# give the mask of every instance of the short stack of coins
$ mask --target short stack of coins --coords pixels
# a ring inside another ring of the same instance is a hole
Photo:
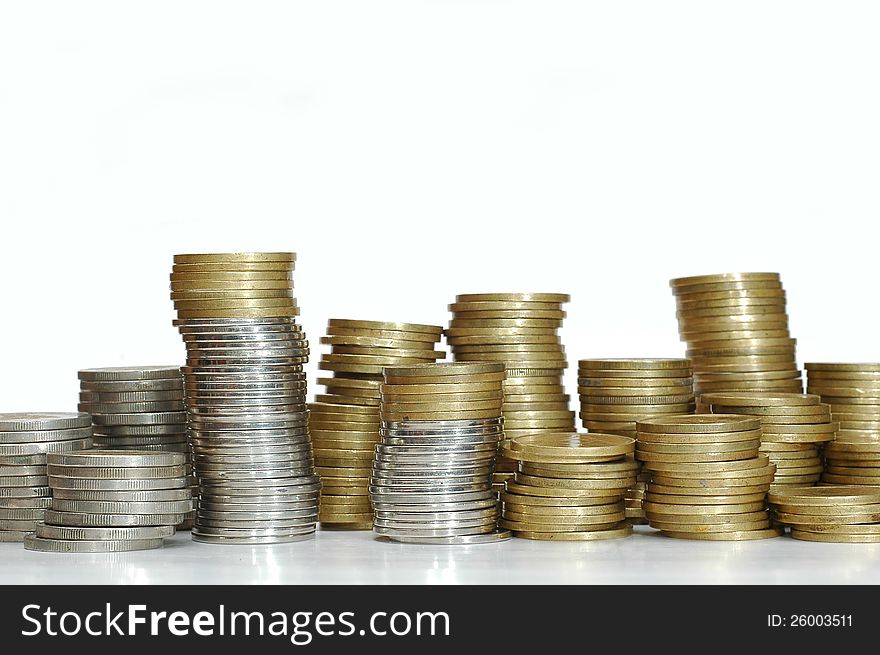
[[[880,543],[880,489],[855,486],[834,485],[802,488],[786,488],[771,492],[768,497],[777,523],[790,527],[790,533],[793,538],[806,541],[844,543]]]
[[[565,354],[558,332],[566,315],[561,306],[570,300],[569,295],[556,293],[489,293],[457,295],[455,304],[448,306],[454,317],[445,333],[455,361],[497,361],[506,365],[507,375],[504,385],[505,402],[504,409],[506,438],[540,432],[555,432],[575,430],[574,413],[570,411],[569,398],[565,393],[562,377],[567,366]],[[500,456],[494,478],[496,489],[500,491],[515,469],[515,463]]]
[[[25,548],[29,550],[68,553],[95,553],[143,550],[161,547],[165,538],[174,534],[175,528],[191,510],[192,502],[184,453],[95,449],[76,453],[49,454],[48,459],[48,479],[53,495],[51,508],[36,526],[35,534],[25,539]]]
[[[320,519],[322,526],[337,529],[372,530],[372,510],[369,500],[369,482],[375,446],[379,440],[379,414],[380,392],[384,367],[434,362],[445,357],[445,352],[434,349],[442,334],[442,326],[362,320],[330,319],[322,343],[331,346],[331,353],[323,355],[318,368],[332,372],[333,377],[317,379],[326,387],[326,393],[317,395],[315,404],[310,405],[310,427],[316,467],[322,481]]]
[[[51,492],[47,475],[47,454],[81,450],[92,447],[92,429],[90,415],[83,413],[35,413],[0,413],[0,542],[20,542],[35,530],[37,522],[43,519],[46,511],[51,505]]]
[[[758,416],[762,423],[762,442],[760,450],[776,465],[776,473],[773,484],[774,489],[787,485],[812,486],[819,481],[823,468],[820,450],[823,444],[834,440],[838,427],[832,420],[829,406],[820,402],[820,397],[813,394],[734,392],[705,394],[699,398],[699,411],[720,414],[730,414]]]
[[[578,386],[580,401],[580,418],[588,431],[635,437],[637,421],[657,416],[693,413],[695,408],[693,374],[690,361],[686,359],[591,359],[579,361]],[[627,518],[634,524],[646,523],[642,504],[647,474],[639,470],[637,481],[627,493]]]
[[[499,445],[503,439],[502,396],[504,365],[499,363],[437,363],[385,369],[380,401],[381,441],[376,447],[369,495],[375,512],[374,532],[399,542],[441,544],[474,544],[494,542],[509,538],[510,532],[497,530],[498,509],[496,493],[491,488],[493,471]],[[471,391],[478,384],[481,390]]]
[[[680,337],[687,345],[686,357],[692,360],[697,394],[718,391],[762,391],[799,393],[803,390],[800,372],[796,361],[795,340],[790,337],[785,293],[778,273],[731,273],[673,279],[670,283],[677,302],[677,314]]]
[[[644,505],[649,524],[666,535],[675,538],[709,540],[749,540],[780,536],[782,531],[772,526],[766,500],[776,468],[759,449],[761,442],[761,422],[759,418],[734,415],[684,415],[649,419],[638,423],[636,455],[650,475]]]
[[[517,437],[510,440],[502,452],[517,463],[517,471],[501,496],[503,505],[501,527],[511,530],[515,537],[551,541],[586,541],[624,537],[632,534],[632,527],[626,520],[625,495],[635,482],[639,464],[633,459],[635,440],[621,435],[565,433],[551,434],[544,433]]]
[[[188,431],[194,469],[199,485],[199,503],[192,534],[195,541],[223,544],[262,544],[287,542],[310,538],[316,529],[321,484],[313,466],[306,405],[307,385],[304,370],[309,351],[305,334],[295,320],[300,311],[293,297],[292,274],[295,262],[294,253],[229,253],[217,254],[175,255],[170,287],[178,316],[176,324],[187,347],[187,364],[183,369]]]
[[[860,485],[880,485],[880,363],[806,363],[808,393],[820,395],[823,403],[827,403],[831,410],[832,419],[840,425],[834,442],[827,443],[824,450],[825,468],[822,481],[831,484]]]
[[[179,529],[190,529],[194,517],[198,491],[191,467],[191,460],[187,444],[186,421],[183,398],[183,379],[179,366],[131,366],[84,369],[79,371],[80,389],[78,410],[91,414],[94,427],[94,447],[104,449],[179,452],[186,453],[194,505],[193,510]]]

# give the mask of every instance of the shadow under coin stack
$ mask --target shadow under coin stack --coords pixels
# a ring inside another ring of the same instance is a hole
[[[687,345],[686,356],[692,361],[697,395],[708,392],[741,391],[803,392],[801,374],[796,364],[795,340],[790,337],[784,290],[778,273],[732,273],[672,279],[670,283],[677,302],[677,314],[680,337]]]
[[[693,413],[695,408],[693,376],[690,360],[684,359],[591,359],[579,361],[578,386],[580,401],[580,416],[584,427],[593,432],[621,435],[636,438],[636,421],[658,416]],[[635,484],[626,492],[627,519],[634,524],[647,523],[642,506],[647,474],[640,470]]]
[[[635,482],[639,464],[632,458],[635,442],[632,438],[619,435],[561,433],[528,435],[512,438],[502,451],[519,465],[514,477],[506,483],[506,490],[501,495],[503,507],[501,527],[511,530],[514,536],[533,540],[580,541],[609,539],[629,536],[632,532],[632,526],[626,522],[625,495]]]
[[[788,488],[770,492],[769,499],[776,519],[779,523],[790,527],[792,538],[806,541],[844,543],[880,543],[880,489],[855,486],[834,486]]]
[[[318,512],[320,483],[313,466],[306,403],[307,385],[303,366],[308,360],[308,341],[294,317],[300,313],[292,294],[295,255],[291,252],[176,255],[170,286],[178,317],[174,324],[179,328],[187,349],[187,366],[183,368],[188,431],[194,469],[199,485],[199,503],[192,534],[198,542],[228,544],[260,544],[290,542],[310,537],[315,532]]]
[[[880,485],[880,363],[806,363],[808,393],[820,395],[822,401],[830,406],[832,420],[840,424],[835,440],[826,444],[824,449],[825,469],[822,481],[831,484],[862,485]]]
[[[310,405],[310,425],[316,468],[322,479],[320,516],[321,526],[337,529],[372,530],[372,510],[369,499],[369,482],[375,447],[379,440],[379,402],[383,368],[387,366],[431,363],[444,358],[446,353],[434,349],[442,334],[442,326],[360,320],[329,319],[326,335],[321,341],[331,346],[331,353],[323,356],[318,368],[334,372],[332,378],[319,378],[318,383],[326,386],[326,394],[316,396],[316,403]]]
[[[507,375],[504,385],[504,405],[505,433],[507,438],[532,433],[571,431],[575,428],[575,417],[569,406],[569,396],[565,394],[562,376],[567,365],[565,354],[558,332],[565,317],[562,305],[571,299],[567,294],[547,293],[489,293],[457,295],[455,304],[448,306],[454,317],[445,333],[455,361],[493,361],[505,363]],[[501,456],[498,460],[494,477],[495,489],[500,492],[505,481],[511,478],[515,469],[515,463]]]
[[[183,401],[183,380],[179,366],[143,366],[139,367],[116,367],[85,369],[78,372],[80,383],[79,410],[91,414],[94,427],[94,444],[95,448],[148,451],[181,452],[186,454],[188,472],[193,500],[193,510],[177,529],[191,529],[197,503],[198,488],[193,475],[186,434],[186,417]]]
[[[25,539],[25,548],[29,550],[69,553],[95,553],[143,550],[161,547],[165,538],[174,534],[175,528],[191,510],[192,498],[187,479],[184,453],[146,451],[90,450],[71,454],[50,454],[48,458],[49,483],[53,494],[52,509],[46,512],[44,520],[36,525],[35,535]]]
[[[650,525],[670,537],[687,539],[728,541],[759,539],[780,536],[782,531],[772,526],[766,498],[776,469],[766,456],[759,453],[761,438],[761,423],[758,418],[733,415],[684,415],[651,419],[638,422],[636,458],[642,461],[650,476],[645,497],[644,508]]]
[[[820,402],[820,397],[812,394],[779,393],[781,394],[740,392],[706,394],[700,397],[699,411],[717,414],[734,414],[760,417],[762,424],[762,441],[760,450],[777,466],[772,489],[777,489],[786,485],[813,486],[819,481],[823,468],[820,450],[823,444],[834,440],[838,424],[833,423],[829,406]]]
[[[385,369],[380,408],[381,442],[377,445],[370,486],[370,495],[375,514],[374,532],[398,542],[436,544],[475,544],[496,542],[509,538],[511,533],[497,530],[498,504],[491,483],[498,447],[504,436],[501,392],[505,373],[503,363],[437,363]],[[491,384],[495,393],[491,399],[485,401],[482,390],[475,396],[466,389],[477,383]],[[438,393],[437,386],[446,386]]]
[[[37,522],[43,519],[45,512],[51,505],[51,495],[47,473],[47,454],[80,450],[92,447],[92,429],[90,415],[82,413],[2,413],[0,417],[0,542],[20,542],[35,529]]]

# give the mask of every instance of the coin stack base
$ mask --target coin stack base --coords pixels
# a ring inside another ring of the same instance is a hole
[[[580,399],[580,418],[588,431],[635,437],[637,421],[657,416],[693,413],[695,406],[693,375],[690,361],[686,359],[591,359],[579,361],[578,388]],[[628,490],[626,498],[627,519],[633,524],[646,524],[646,518],[642,507],[647,476],[640,468],[635,484]]]
[[[650,477],[643,506],[650,525],[671,538],[736,541],[780,536],[783,532],[772,525],[766,498],[776,468],[765,455],[758,453],[761,442],[761,423],[759,418],[733,415],[684,415],[651,419],[638,422],[636,458],[641,460]]]
[[[51,505],[51,493],[47,471],[47,454],[71,452],[91,447],[92,443],[91,417],[84,413],[50,413],[10,413],[0,414],[0,542],[20,542],[33,533],[39,521],[43,519],[46,511]]]
[[[801,373],[796,364],[795,340],[790,337],[784,290],[778,273],[732,273],[672,279],[670,283],[677,302],[677,314],[680,337],[689,346],[686,355],[693,363],[697,395],[710,392],[757,391],[801,393],[802,389]]]
[[[627,520],[625,495],[635,482],[639,464],[632,459],[635,441],[629,437],[609,434],[547,433],[512,438],[503,450],[504,455],[517,462],[518,470],[502,495],[502,513],[501,527],[511,530],[514,537],[547,541],[589,541],[611,539],[629,536],[633,530]]]
[[[310,405],[310,425],[316,468],[322,480],[320,519],[322,528],[344,530],[372,530],[373,513],[369,498],[369,483],[374,450],[379,440],[379,409],[382,372],[385,366],[434,362],[445,357],[445,353],[434,349],[442,333],[440,326],[362,320],[330,319],[322,343],[332,346],[332,352],[322,357],[319,368],[333,373],[332,378],[319,378],[318,383],[326,386],[326,393],[316,396],[317,403]]]
[[[510,533],[497,528],[498,511],[496,494],[491,490],[491,479],[499,444],[503,438],[502,399],[503,365],[496,363],[440,363],[385,368],[380,408],[381,442],[377,447],[370,484],[370,495],[374,510],[374,533],[402,543],[460,545],[492,543],[510,538]],[[468,389],[477,382],[490,385],[490,400]]]
[[[777,522],[790,528],[792,537],[799,540],[818,542],[845,543],[880,543],[880,489],[855,486],[836,485],[805,488],[785,488],[769,493],[769,500]]]

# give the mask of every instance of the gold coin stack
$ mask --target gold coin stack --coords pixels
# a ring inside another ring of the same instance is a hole
[[[762,423],[762,441],[760,450],[767,455],[777,467],[772,489],[787,485],[812,486],[819,481],[823,469],[820,451],[822,444],[834,440],[838,425],[832,421],[829,405],[820,402],[820,397],[812,394],[734,392],[705,394],[700,397],[698,411],[707,413],[758,416]]]
[[[293,294],[292,274],[296,258],[294,253],[236,253],[175,255],[170,291],[179,318],[173,322],[179,328],[187,350],[187,364],[183,369],[189,445],[199,486],[199,502],[192,533],[193,539],[203,543],[252,545],[291,542],[310,538],[316,529],[321,481],[314,471],[306,404],[307,386],[304,370],[309,355],[308,340],[295,318],[300,312]]]
[[[533,540],[580,541],[608,539],[629,536],[632,532],[632,526],[626,522],[625,495],[635,482],[638,464],[632,457],[636,441],[629,437],[607,434],[542,433],[513,437],[501,451],[509,458],[517,462],[517,470],[501,495],[503,505],[501,527],[511,530],[514,536]]]
[[[650,525],[669,537],[704,540],[748,540],[780,536],[782,531],[772,527],[766,499],[776,469],[766,456],[758,452],[761,441],[761,423],[758,418],[732,415],[683,415],[650,419],[638,423],[636,455],[650,475],[644,504],[644,508]]]
[[[830,406],[832,418],[840,427],[834,441],[827,443],[824,450],[825,462],[824,482],[831,484],[862,485],[880,485],[880,363],[809,363],[805,365],[808,377],[808,393],[820,395],[822,401]]]
[[[636,437],[636,421],[658,416],[693,413],[695,406],[692,367],[688,359],[591,359],[579,361],[578,388],[580,399],[580,418],[588,431]],[[637,524],[646,523],[642,504],[648,474],[640,470],[635,485],[628,490],[626,498],[628,521]]]
[[[771,492],[768,497],[777,522],[791,528],[791,536],[796,539],[817,542],[854,543],[880,543],[880,489],[855,486],[834,486],[788,488]]]
[[[370,484],[370,496],[374,510],[374,532],[393,540],[407,543],[468,544],[489,543],[509,538],[510,532],[497,530],[498,507],[495,494],[491,488],[491,479],[499,444],[503,438],[502,385],[505,373],[503,363],[439,363],[385,368],[380,402],[381,442],[376,448]]]
[[[495,361],[505,363],[507,375],[504,385],[504,408],[505,432],[508,438],[528,434],[575,430],[574,413],[570,411],[569,396],[565,394],[562,376],[567,365],[565,354],[558,332],[565,317],[562,305],[571,299],[567,294],[547,293],[490,293],[457,295],[455,304],[448,306],[454,317],[445,333],[455,361]],[[494,477],[495,490],[502,491],[504,482],[513,476],[515,463],[499,456]]]
[[[735,391],[802,392],[801,374],[796,363],[795,340],[790,337],[784,290],[778,273],[732,273],[672,279],[670,283],[677,302],[677,314],[680,337],[688,345],[686,356],[692,360],[697,393]]]
[[[331,346],[331,353],[323,356],[318,368],[332,372],[333,377],[317,379],[326,389],[326,393],[317,395],[316,402],[310,405],[310,425],[316,468],[322,480],[320,520],[323,527],[336,529],[371,530],[373,516],[368,489],[374,450],[379,440],[379,420],[380,386],[383,379],[382,371],[386,366],[429,363],[445,357],[445,353],[434,349],[442,334],[442,327],[404,323],[357,320],[329,319],[326,335],[320,342]]]

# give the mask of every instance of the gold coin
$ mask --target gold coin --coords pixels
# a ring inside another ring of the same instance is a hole
[[[321,362],[339,363],[361,365],[372,365],[385,367],[411,364],[418,365],[425,362],[425,359],[421,357],[407,357],[395,355],[364,355],[342,354],[323,354]]]
[[[556,472],[560,475],[570,475],[574,477],[582,475],[591,475],[602,476],[606,475],[623,476],[630,475],[640,469],[640,464],[630,456],[621,459],[592,463],[578,463],[558,462],[539,465],[541,469]],[[520,468],[534,465],[530,462],[520,464]]]
[[[353,388],[367,390],[379,390],[381,385],[381,380],[347,378],[345,377],[336,377],[326,378],[317,378],[317,384],[326,386]]]
[[[778,420],[799,419],[808,422],[815,421],[817,417],[824,418],[829,423],[831,414],[828,405],[822,404],[798,406],[735,406],[712,403],[712,408],[720,413],[729,414],[745,414],[755,416],[761,416],[764,423],[772,423]],[[702,397],[712,396],[716,394],[707,394]]]
[[[285,262],[292,263],[296,261],[296,254],[291,252],[246,252],[242,253],[220,253],[180,254],[174,255],[174,264],[231,264],[277,262]]]
[[[667,387],[632,388],[622,389],[603,387],[584,387],[578,386],[579,396],[582,402],[594,404],[629,404],[636,405],[693,403],[694,399],[693,388],[684,386],[671,388]]]
[[[811,487],[771,492],[768,496],[769,503],[803,507],[812,506],[831,506],[844,507],[880,503],[880,489],[873,490],[852,486],[830,486],[826,487]]]
[[[425,351],[429,353],[442,352],[433,350],[434,342],[414,340],[350,336],[324,336],[319,340],[323,344],[334,346],[334,353],[337,348],[349,348],[353,347],[375,349],[381,348],[408,351]]]
[[[714,533],[700,532],[687,532],[672,530],[661,532],[666,536],[674,538],[700,540],[721,541],[730,541],[753,540],[780,537],[785,533],[781,528],[773,527],[768,528],[752,530],[735,530],[728,532],[718,532]]]
[[[502,363],[474,363],[452,362],[435,363],[407,366],[389,367],[386,372],[386,381],[389,385],[388,378],[422,378],[426,377],[439,378],[480,375],[503,374],[505,369]]]
[[[410,411],[389,411],[381,410],[380,415],[383,421],[390,422],[415,421],[440,421],[463,420],[474,420],[501,417],[501,410],[500,409],[482,410],[455,410],[431,412],[427,411],[420,412]]]
[[[880,535],[880,523],[872,523],[868,524],[854,524],[832,525],[834,524],[809,526],[807,529],[812,532],[819,532],[827,534],[852,535]]]
[[[721,405],[731,407],[746,407],[750,408],[761,407],[786,407],[819,406],[822,400],[818,395],[806,394],[775,394],[739,392],[719,393],[702,394],[701,402],[714,405]]]
[[[632,535],[632,528],[629,524],[621,527],[610,529],[590,531],[580,531],[563,533],[551,532],[513,531],[513,536],[524,539],[544,541],[590,541],[623,538]]]
[[[467,311],[482,311],[501,310],[505,311],[522,310],[558,310],[563,303],[559,302],[555,302],[535,301],[532,300],[528,301],[491,301],[459,302],[448,305],[448,310],[453,313]]]
[[[283,298],[244,299],[222,300],[175,301],[174,305],[176,310],[183,311],[243,309],[296,308],[296,304],[291,297]]]
[[[683,287],[691,287],[697,285],[724,283],[780,282],[780,274],[772,272],[748,272],[744,273],[727,273],[703,275],[678,278],[670,280],[670,286],[677,290]]]
[[[737,495],[715,495],[703,496],[647,493],[645,498],[653,502],[670,505],[733,505],[743,503],[747,503],[764,502],[767,493],[761,492],[757,493]]]
[[[727,290],[703,292],[688,292],[676,297],[676,303],[722,302],[747,302],[764,299],[775,299],[784,298],[786,294],[784,290],[780,286],[765,289],[745,288]]]
[[[445,384],[441,383],[433,384],[382,384],[379,388],[385,397],[425,396],[440,396],[479,393],[503,393],[501,381],[492,381],[488,382]]]
[[[674,433],[663,433],[641,432],[637,438],[640,443],[645,444],[712,444],[748,442],[756,439],[760,441],[762,430],[745,430],[729,432],[707,433],[688,433],[684,434]]]
[[[442,326],[406,323],[364,320],[342,319],[329,319],[327,324],[328,328],[339,328],[381,331],[406,332],[430,334],[439,336],[443,330]]]
[[[528,355],[535,355],[535,357],[545,357],[547,358],[564,356],[565,350],[563,346],[559,344],[494,344],[490,345],[480,344],[481,345],[463,346],[455,346],[455,353],[458,355],[464,355],[494,353],[500,356],[512,357]]]
[[[562,506],[548,506],[520,505],[504,502],[504,515],[506,519],[529,520],[528,516],[535,520],[541,520],[541,518],[564,517],[605,516],[623,511],[625,507],[623,500],[614,503],[599,505],[592,505],[580,507]]]
[[[598,433],[585,433],[561,432],[550,434],[538,434],[511,439],[509,450],[526,459],[531,455],[555,456],[564,461],[578,460],[585,463],[595,461],[591,458],[621,457],[634,453],[635,441],[630,438]]]
[[[505,394],[505,401],[511,404],[538,403],[554,403],[563,402],[567,405],[569,398],[568,394],[560,393],[524,393],[522,394]]]
[[[638,422],[638,432],[677,433],[696,433],[731,432],[741,430],[755,430],[761,428],[761,421],[757,418],[736,415],[708,414],[701,415],[683,415],[668,417],[659,417]]]
[[[547,497],[560,499],[569,498],[593,498],[612,499],[610,500],[604,500],[605,503],[618,501],[621,494],[617,489],[594,489],[551,487],[544,487],[524,485],[509,480],[505,483],[507,492],[520,495],[529,496]]]
[[[171,300],[176,301],[225,301],[241,299],[270,299],[284,298],[295,303],[290,289],[228,289],[224,288],[204,291],[187,291],[171,292]]]
[[[845,534],[821,532],[815,532],[807,530],[801,530],[793,528],[791,532],[791,537],[800,540],[816,542],[839,543],[880,543],[880,534]]]
[[[740,453],[747,450],[752,450],[757,454],[761,439],[753,439],[748,441],[725,443],[702,443],[698,444],[682,443],[657,443],[637,442],[636,455],[639,459],[642,455],[664,454],[691,454],[698,455],[704,453]]]
[[[210,310],[206,309],[200,310],[195,310],[177,311],[178,319],[220,318],[266,318],[296,316],[299,315],[299,309],[295,307],[267,307],[263,308],[254,308],[224,309]]]
[[[652,482],[648,484],[647,490],[648,494],[679,495],[710,496],[726,495],[731,496],[740,495],[744,496],[767,492],[770,483],[764,483],[747,486],[732,486],[726,485],[712,486],[708,488],[693,486],[695,487],[682,487],[656,484]]]
[[[766,454],[760,454],[752,459],[736,461],[720,462],[688,463],[674,463],[652,462],[650,466],[651,471],[664,472],[673,475],[680,472],[686,473],[691,477],[695,476],[691,474],[712,474],[733,471],[752,470],[763,469],[771,463]]]
[[[292,270],[276,270],[272,271],[253,271],[189,272],[180,273],[174,272],[169,275],[171,283],[191,284],[196,285],[202,281],[228,281],[234,284],[239,281],[278,280],[284,280],[288,281],[292,279]]]
[[[830,516],[811,515],[796,513],[790,513],[777,510],[775,513],[775,517],[778,522],[786,525],[799,526],[830,525],[875,523],[880,522],[880,511],[859,513],[855,512]]]
[[[621,509],[620,511],[604,515],[591,516],[587,515],[581,516],[556,516],[524,515],[506,511],[501,520],[509,530],[511,526],[527,529],[537,529],[551,531],[573,531],[593,527],[605,527],[622,522],[626,519],[625,510]]]
[[[392,402],[383,398],[381,408],[381,413],[436,412],[481,411],[494,410],[497,415],[501,416],[501,399],[483,401],[466,401],[458,402],[453,400],[421,403],[417,402],[403,403]]]
[[[847,522],[850,515],[880,514],[880,503],[864,504],[853,506],[840,506],[836,505],[822,506],[781,503],[773,503],[774,509],[781,514],[790,514],[799,516],[819,518],[824,516],[828,520],[835,523]]]
[[[493,402],[500,407],[504,398],[502,390],[495,391],[430,394],[391,394],[383,393],[381,397],[386,406],[408,406],[418,404],[432,405],[437,404],[455,404],[481,402],[479,403]]]
[[[572,496],[568,497],[536,495],[523,495],[502,491],[499,496],[502,502],[519,507],[541,508],[556,507],[571,507],[578,508],[598,506],[603,507],[610,505],[615,505],[620,502],[614,494],[610,496],[606,494],[587,496]],[[517,486],[511,479],[506,485]],[[547,492],[547,488],[539,488],[543,492]],[[604,511],[596,513],[604,513]]]
[[[662,370],[687,371],[692,367],[688,359],[583,359],[578,361],[579,370],[590,371],[598,369],[602,371],[619,370]]]
[[[705,342],[731,341],[761,339],[791,338],[787,327],[767,329],[769,328],[752,326],[748,327],[723,329],[715,331],[694,332],[687,335],[686,340],[690,348],[698,348]]]
[[[622,495],[630,484],[635,481],[632,477],[605,480],[601,479],[548,478],[528,475],[516,471],[514,478],[515,483],[534,487],[578,489],[616,490]]]
[[[715,310],[749,311],[753,309],[761,310],[772,307],[784,312],[786,305],[786,297],[784,291],[770,296],[750,297],[751,296],[709,300],[686,296],[676,299],[676,304],[678,311],[683,312]]]
[[[658,410],[658,405],[650,404],[631,404],[609,403],[607,404],[587,405],[581,412],[582,416],[587,417],[594,416],[603,417],[620,413],[625,414],[633,414],[650,415]],[[665,413],[676,415],[684,414],[693,409],[695,405],[693,402],[681,402],[679,403],[669,403],[663,408]]]
[[[692,369],[611,369],[607,370],[599,369],[586,369],[580,368],[578,372],[579,378],[593,381],[610,379],[615,380],[630,380],[635,379],[644,384],[649,384],[653,382],[665,384],[679,383],[683,380],[688,381],[692,376]]]
[[[711,392],[722,391],[742,391],[746,390],[750,391],[773,392],[792,392],[796,393],[802,389],[801,384],[799,380],[792,379],[784,381],[775,380],[769,381],[736,381],[732,380],[728,382],[708,382],[698,381],[698,389],[695,389],[697,395]]]
[[[815,371],[820,372],[853,372],[858,373],[871,372],[880,374],[880,363],[806,363],[805,368],[811,372]]]
[[[554,522],[534,522],[512,521],[502,518],[499,522],[499,527],[517,532],[533,532],[563,534],[567,532],[575,533],[587,530],[604,530],[618,527],[625,519],[625,512],[618,514],[613,517],[622,516],[619,521],[610,521],[602,523],[562,524]]]
[[[751,476],[720,476],[714,477],[704,476],[696,479],[671,475],[656,474],[651,476],[651,484],[662,487],[676,487],[680,489],[694,487],[707,488],[720,486],[729,487],[759,487],[768,485],[776,481],[772,468],[760,471]]]
[[[342,415],[356,415],[361,417],[365,420],[371,420],[375,419],[376,413],[376,409],[362,406],[346,404],[331,404],[319,403],[309,403],[308,407],[312,414],[313,418],[319,415],[339,414]]]
[[[617,471],[609,471],[605,472],[593,471],[589,472],[561,471],[550,466],[546,467],[538,464],[524,462],[519,464],[519,472],[528,475],[549,478],[582,479],[607,480],[631,480],[635,472],[635,467],[628,472],[624,473]]]
[[[528,302],[566,303],[570,302],[570,297],[568,294],[554,293],[481,293],[479,294],[461,294],[456,296],[456,303],[487,302],[519,302],[521,303]]]
[[[766,504],[763,498],[756,501],[746,502],[735,502],[727,504],[666,504],[648,500],[644,501],[642,506],[647,514],[657,516],[668,515],[668,520],[677,520],[673,517],[695,516],[704,517],[734,515],[747,515],[757,513],[764,514],[766,510]],[[748,520],[760,519],[760,516],[741,517]]]
[[[566,317],[566,313],[560,309],[539,309],[506,309],[484,310],[474,310],[458,311],[454,312],[454,321],[480,319],[550,319],[561,320]]]
[[[370,346],[338,345],[333,348],[332,354],[337,355],[379,356],[381,357],[388,356],[419,359],[425,362],[432,362],[437,359],[443,359],[447,354],[443,351],[439,351],[423,349],[412,349],[394,348],[374,347]]]
[[[476,347],[491,345],[555,345],[561,348],[561,340],[559,336],[553,334],[531,335],[522,335],[516,334],[501,336],[502,335],[492,336],[475,335],[454,337],[447,336],[446,342],[454,351],[461,347],[467,346]]]
[[[390,330],[375,330],[356,328],[349,328],[332,326],[328,326],[327,331],[328,337],[339,338],[349,338],[353,337],[360,338],[399,340],[414,341],[432,345],[439,341],[439,337],[436,333],[430,332],[409,332]]]
[[[822,479],[823,481],[832,484],[849,485],[880,486],[880,481],[876,477],[870,476],[842,475],[830,473],[826,473]]]

